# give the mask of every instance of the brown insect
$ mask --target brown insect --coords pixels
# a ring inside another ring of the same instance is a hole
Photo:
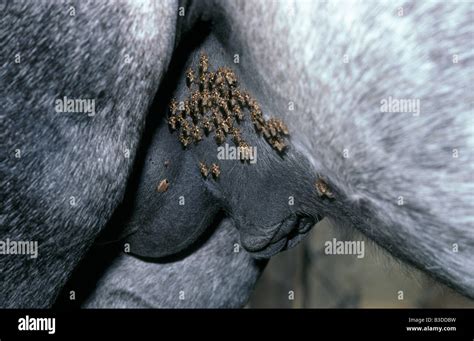
[[[229,89],[228,86],[224,85],[222,85],[218,87],[218,89],[220,97],[226,100],[230,99],[231,93]]]
[[[238,102],[236,98],[232,96],[234,95],[232,93],[231,96],[229,99],[228,103],[229,107],[230,107],[234,110],[235,107],[238,107]]]
[[[328,198],[334,198],[334,195],[329,186],[322,178],[318,178],[315,184],[315,186],[319,196],[321,197],[325,196]]]
[[[223,117],[221,113],[217,111],[218,112],[213,112],[213,117],[214,123],[216,126],[220,126],[223,122]]]
[[[187,137],[191,135],[191,131],[192,129],[191,125],[187,120],[183,120],[181,123],[181,132],[184,137]]]
[[[194,71],[191,68],[187,70],[186,75],[186,83],[188,87],[192,87],[191,86],[195,81],[196,78],[195,77]]]
[[[246,142],[240,137],[242,136],[234,136],[233,140],[236,146],[239,146],[242,142]]]
[[[183,135],[181,135],[179,139],[179,140],[183,146],[183,147],[187,147],[191,142],[190,138]]]
[[[200,69],[200,73],[202,76],[202,74],[207,72],[209,67],[209,63],[208,56],[204,53],[202,53],[200,57],[199,65]]]
[[[262,126],[262,132],[265,139],[269,140],[271,136],[269,131],[265,125],[263,128]]]
[[[217,128],[215,134],[215,139],[217,144],[219,145],[223,143],[225,139],[225,134],[222,128]]]
[[[240,145],[241,142],[243,142],[240,132],[237,128],[233,128],[233,131],[232,129],[231,133],[233,136],[233,140],[234,142],[237,146]]]
[[[208,90],[204,90],[202,91],[201,100],[203,110],[207,110],[206,109],[211,107],[212,103],[212,99],[211,94]]]
[[[195,125],[197,125],[202,122],[202,115],[198,112],[197,112],[192,115],[192,120]]]
[[[215,86],[215,82],[216,74],[213,72],[209,71],[207,72],[208,78],[208,83],[209,81],[208,87],[209,85],[209,90],[213,90]]]
[[[250,146],[247,142],[243,141],[239,144],[240,149],[241,148],[244,149],[248,149]]]
[[[250,95],[246,94],[244,97],[249,108],[253,111],[261,111],[260,107],[258,103],[254,98],[250,97]]]
[[[220,97],[219,97],[217,101],[217,104],[220,109],[225,112],[225,111],[227,108],[227,102],[224,98]]]
[[[200,80],[201,90],[201,91],[205,91],[209,90],[210,86],[209,75],[207,73],[203,73],[202,75],[201,73],[199,80]]]
[[[276,130],[274,125],[272,124],[268,124],[267,126],[267,130],[268,129],[271,136],[274,137],[277,135],[277,130]]]
[[[285,135],[289,135],[289,131],[288,128],[285,123],[282,123],[284,122],[280,120],[279,129],[280,132]]]
[[[224,71],[225,78],[227,83],[230,87],[234,87],[237,86],[237,78],[234,72],[229,68],[225,68]]]
[[[263,115],[260,109],[257,110],[253,109],[250,112],[251,120],[254,122],[260,122],[262,125],[265,124],[265,119],[264,121]]]
[[[223,108],[224,115],[226,119],[232,118],[232,122],[233,120],[233,116],[232,112],[229,108],[229,107],[226,102],[226,104]]]
[[[232,115],[228,116],[225,120],[225,122],[229,128],[229,129],[233,127],[234,117],[233,119]]]
[[[250,159],[251,155],[250,145],[245,141],[241,141],[239,144],[239,148],[241,149],[241,159],[242,161]]]
[[[235,106],[234,105],[233,110],[234,114],[236,118],[238,121],[239,122],[243,121],[244,119],[244,114],[240,108],[241,107]]]
[[[231,88],[231,98],[235,99],[240,107],[244,107],[245,106],[244,99],[239,89],[237,88]]]
[[[217,89],[213,89],[210,94],[211,102],[214,105],[218,105],[218,103],[220,99],[220,94],[218,90]]]
[[[202,121],[203,126],[205,134],[208,135],[213,129],[213,125],[211,121],[210,121],[208,117],[204,117]]]
[[[222,67],[219,67],[216,72],[215,75],[214,81],[214,85],[215,87],[219,87],[220,85],[224,83],[225,79],[225,75],[224,70]]]
[[[187,116],[189,116],[191,113],[191,107],[190,102],[189,100],[185,100],[184,103],[184,109],[182,114],[184,118]]]
[[[228,116],[222,123],[222,128],[223,128],[225,133],[228,134],[232,128],[233,126],[234,120],[232,116]]]
[[[164,180],[161,180],[156,189],[156,191],[160,193],[168,191],[169,183],[167,179],[162,179]]]
[[[230,132],[231,135],[240,135],[240,129],[236,127],[231,127]]]
[[[286,146],[282,140],[278,139],[274,140],[272,147],[273,146],[277,151],[281,153],[286,147]]]
[[[206,164],[202,162],[199,163],[199,168],[201,173],[203,177],[207,177],[209,173],[209,170]]]
[[[202,133],[200,127],[196,125],[192,130],[192,136],[195,141],[201,141],[202,139]]]
[[[211,166],[211,172],[214,178],[218,178],[220,176],[221,170],[220,172],[220,168],[217,164],[213,163]]]
[[[178,105],[176,99],[173,98],[170,102],[169,107],[170,111],[173,115],[177,112],[178,108]]]
[[[225,135],[226,134],[229,132],[229,127],[227,123],[227,121],[223,121],[220,126],[220,127],[223,131]]]
[[[168,123],[170,127],[172,130],[176,130],[177,126],[178,120],[176,116],[172,116],[168,118]]]
[[[200,112],[200,107],[199,105],[202,99],[202,96],[200,92],[198,91],[194,91],[191,95],[190,102],[191,112],[192,114],[196,114]]]

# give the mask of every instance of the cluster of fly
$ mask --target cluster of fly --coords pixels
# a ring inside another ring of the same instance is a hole
[[[170,104],[170,114],[168,118],[168,123],[171,129],[179,132],[179,140],[184,147],[202,140],[204,136],[214,135],[214,139],[218,145],[222,144],[228,136],[232,136],[233,142],[239,147],[245,148],[249,147],[248,143],[242,138],[240,130],[237,126],[245,119],[245,115],[247,111],[257,132],[261,133],[269,144],[280,153],[287,147],[283,138],[288,134],[288,129],[282,121],[275,118],[265,119],[258,103],[249,93],[238,88],[238,81],[234,71],[227,67],[220,67],[214,72],[210,71],[208,56],[201,53],[199,64],[198,73],[191,69],[186,71],[186,83],[191,93],[186,100],[179,105],[174,98]]]

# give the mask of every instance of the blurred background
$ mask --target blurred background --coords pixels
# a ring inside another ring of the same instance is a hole
[[[324,219],[315,226],[309,236],[296,247],[279,254],[271,259],[260,280],[248,304],[252,308],[474,308],[474,301],[457,294],[449,288],[435,281],[416,269],[402,263],[367,239],[359,232],[353,232],[349,235],[343,229],[332,226],[328,220]],[[334,238],[338,240],[365,241],[365,258],[359,258],[355,255],[326,255],[324,243]]]

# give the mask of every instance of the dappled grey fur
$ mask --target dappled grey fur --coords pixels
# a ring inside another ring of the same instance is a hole
[[[328,216],[340,224],[357,227],[393,254],[429,273],[467,295],[474,297],[474,245],[473,160],[474,126],[472,117],[474,66],[472,37],[474,30],[472,3],[410,2],[404,4],[371,1],[353,2],[264,2],[231,1],[213,2],[215,14],[229,29],[220,37],[230,54],[239,53],[247,74],[258,81],[263,98],[269,98],[270,112],[279,112],[293,128],[293,145],[305,154],[316,171],[325,175],[338,192],[334,203],[325,210]],[[381,100],[390,96],[397,98],[420,99],[421,111],[417,117],[410,113],[381,113]],[[289,101],[295,102],[295,111],[288,111]],[[399,6],[404,8],[403,16],[398,16]],[[458,55],[459,63],[453,63],[453,55]],[[349,62],[344,64],[344,54],[348,54]],[[404,201],[403,205],[397,205],[400,195]],[[342,157],[345,148],[349,153],[347,158]],[[458,158],[453,157],[454,148],[458,150]],[[453,244],[457,244],[460,250],[456,253]]]
[[[171,1],[160,2],[159,6],[148,1],[112,2],[85,1],[51,2],[44,1],[2,2],[0,33],[0,54],[2,58],[0,72],[0,89],[2,124],[2,161],[0,183],[2,201],[0,240],[38,240],[39,254],[37,259],[19,255],[5,255],[0,257],[0,307],[49,307],[72,271],[107,221],[122,198],[135,155],[147,110],[152,100],[171,55],[174,39],[176,4]],[[86,113],[56,113],[54,104],[56,99],[65,97],[73,98],[92,98],[96,100],[96,114],[90,118]],[[70,7],[75,6],[75,16],[70,15]],[[19,64],[14,63],[17,53],[21,59]],[[15,158],[16,149],[20,149],[21,157]]]

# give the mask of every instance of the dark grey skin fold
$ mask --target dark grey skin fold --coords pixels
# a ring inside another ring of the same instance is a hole
[[[318,174],[300,153],[290,146],[285,153],[281,154],[271,148],[261,135],[256,132],[248,114],[239,126],[244,139],[256,149],[256,162],[252,163],[239,160],[218,160],[218,146],[212,133],[202,141],[184,148],[178,140],[178,133],[171,131],[165,117],[161,120],[146,154],[143,170],[139,177],[139,185],[135,194],[132,213],[125,227],[126,240],[131,246],[131,253],[144,257],[157,258],[172,255],[190,246],[204,232],[218,212],[224,211],[232,220],[239,232],[242,246],[256,257],[270,257],[276,253],[296,244],[318,219],[318,206],[331,201],[319,198],[314,186]],[[235,69],[241,89],[255,90],[228,54],[224,53],[222,44],[211,34],[198,48],[193,49],[178,77],[179,81],[173,97],[183,101],[188,94],[184,73],[188,67],[197,68],[199,55],[204,52],[211,56],[210,65],[214,70],[222,66],[229,66]],[[202,176],[198,168],[200,160],[208,165],[215,163],[221,167],[221,175],[216,179]],[[169,181],[168,191],[161,193],[156,192],[157,184],[164,179]],[[261,103],[263,112],[268,112],[268,104],[263,96]],[[235,146],[230,135],[224,143]],[[273,116],[278,116],[277,112],[272,112]]]

